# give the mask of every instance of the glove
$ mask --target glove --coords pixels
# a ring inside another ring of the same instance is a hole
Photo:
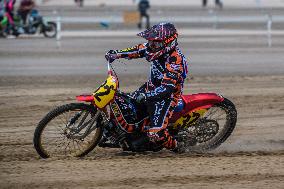
[[[116,51],[114,50],[109,50],[105,55],[106,60],[110,63],[112,63],[114,60],[119,58]]]
[[[141,93],[137,96],[136,101],[138,103],[144,103],[146,100],[146,95],[143,93]]]

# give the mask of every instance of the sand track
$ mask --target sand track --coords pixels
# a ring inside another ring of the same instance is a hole
[[[234,188],[284,188],[284,162],[283,119],[284,113],[283,104],[284,88],[283,83],[284,77],[279,75],[265,76],[236,76],[197,76],[190,79],[190,93],[212,91],[218,92],[231,99],[236,105],[238,112],[238,120],[236,129],[228,140],[216,150],[207,154],[182,154],[178,155],[168,151],[163,151],[156,153],[125,153],[118,150],[97,148],[85,158],[71,158],[59,159],[53,158],[46,160],[40,159],[33,147],[32,140],[35,127],[39,121],[51,108],[64,103],[75,102],[74,97],[82,92],[91,91],[94,81],[84,82],[90,76],[80,76],[75,83],[67,76],[53,77],[0,77],[1,86],[0,95],[0,184],[1,188],[113,188],[187,188],[191,187]],[[123,88],[126,91],[130,91],[137,86],[133,84]],[[6,86],[5,83],[12,83]]]

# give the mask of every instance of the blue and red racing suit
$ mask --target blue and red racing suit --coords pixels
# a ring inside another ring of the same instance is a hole
[[[187,75],[187,62],[185,57],[180,50],[177,45],[174,49],[169,52],[164,54],[157,59],[151,62],[151,66],[150,77],[148,81],[143,84],[140,88],[133,93],[133,97],[137,96],[142,93],[146,96],[146,100],[145,107],[150,117],[151,124],[149,129],[148,136],[154,141],[158,143],[163,145],[165,148],[172,149],[176,147],[177,143],[169,134],[167,130],[168,121],[171,116],[176,105],[181,96],[183,89],[183,84],[185,79]],[[143,43],[145,44],[140,44],[133,47],[122,50],[118,50],[116,51],[118,58],[134,59],[137,58],[144,58],[146,51],[148,43]]]

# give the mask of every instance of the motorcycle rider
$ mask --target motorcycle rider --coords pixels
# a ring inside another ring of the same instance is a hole
[[[20,3],[20,5],[17,12],[18,14],[21,18],[22,25],[23,26],[19,27],[19,33],[25,33],[25,31],[29,33],[33,33],[36,32],[36,29],[32,27],[32,21],[31,21],[27,19],[29,14],[33,11],[35,7],[35,2],[32,0],[22,0]]]
[[[20,3],[20,5],[18,9],[18,16],[19,14],[21,18],[24,25],[26,24],[27,18],[27,17],[30,12],[35,6],[35,2],[32,0],[22,0]]]
[[[147,135],[150,141],[169,149],[178,150],[183,148],[182,144],[180,143],[169,134],[167,128],[168,122],[181,96],[183,89],[183,84],[187,74],[187,62],[185,57],[178,46],[177,38],[179,37],[175,26],[171,23],[160,23],[136,35],[142,37],[148,41],[147,43],[141,44],[122,50],[111,50],[107,52],[105,56],[108,61],[112,62],[116,59],[123,58],[127,59],[142,58],[146,58],[147,61],[151,62],[151,72],[149,80],[142,85],[139,89],[135,91],[132,95],[138,103],[144,104],[150,117],[150,121],[151,123]]]

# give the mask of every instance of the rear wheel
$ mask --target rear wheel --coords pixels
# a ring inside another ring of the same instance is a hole
[[[193,126],[189,127],[189,131],[190,135],[195,137],[196,144],[189,147],[189,151],[202,152],[214,149],[221,145],[231,134],[235,127],[237,119],[237,112],[233,103],[229,100],[225,98],[225,100],[215,105],[208,110],[205,115],[198,120]]]
[[[87,154],[96,147],[101,138],[102,134],[101,122],[102,120],[101,112],[93,107],[93,106],[80,103],[71,103],[73,104],[68,104],[58,107],[51,111],[41,120],[36,128],[34,135],[34,146],[39,155],[43,158],[54,157],[61,157],[70,156],[81,157]]]
[[[56,37],[57,33],[57,28],[56,23],[52,22],[47,22],[47,25],[44,25],[43,28],[43,32],[44,36],[48,38],[52,38]]]

